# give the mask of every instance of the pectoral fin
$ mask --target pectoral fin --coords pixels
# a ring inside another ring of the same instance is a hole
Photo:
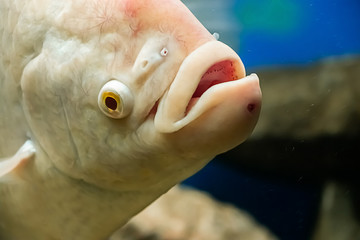
[[[16,174],[16,173],[21,167],[25,165],[27,161],[31,159],[35,154],[36,150],[31,140],[27,140],[20,148],[15,155],[9,158],[1,159],[0,160],[0,178],[2,178],[10,174]]]

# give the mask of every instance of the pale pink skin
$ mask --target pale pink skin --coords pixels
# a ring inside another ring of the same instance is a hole
[[[251,133],[256,124],[260,112],[261,94],[257,75],[245,76],[245,69],[240,59],[234,51],[214,38],[179,0],[62,0],[5,0],[0,2],[0,22],[5,24],[0,27],[0,39],[4,40],[1,45],[0,66],[0,114],[0,123],[2,136],[0,140],[0,158],[12,156],[0,166],[0,236],[6,239],[74,239],[104,239],[134,215],[174,185],[198,171],[216,155],[230,149],[243,142]],[[123,102],[129,113],[121,119],[113,119],[99,111],[98,96],[105,83],[115,79],[126,86],[123,94],[131,96]],[[160,55],[164,48],[168,54]],[[23,148],[19,147],[29,138]]]

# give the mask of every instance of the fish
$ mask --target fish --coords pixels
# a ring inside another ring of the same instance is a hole
[[[261,107],[261,91],[257,74],[246,75],[243,62],[234,50],[218,40],[205,28],[182,2],[177,0],[1,0],[0,8],[0,145],[0,239],[12,240],[51,239],[105,239],[132,217],[175,185],[200,170],[215,156],[240,144],[250,136],[258,120]]]

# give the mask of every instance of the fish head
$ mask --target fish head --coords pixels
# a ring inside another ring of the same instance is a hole
[[[256,124],[260,112],[261,96],[259,81],[256,75],[245,76],[244,66],[239,57],[232,49],[214,38],[179,0],[101,0],[53,2],[47,5],[43,15],[23,20],[30,24],[41,24],[25,38],[41,42],[25,67],[21,79],[24,107],[31,130],[31,136],[53,167],[72,178],[78,179],[103,188],[114,190],[135,190],[158,188],[167,188],[190,176],[200,169],[215,156],[240,144],[250,135]]]

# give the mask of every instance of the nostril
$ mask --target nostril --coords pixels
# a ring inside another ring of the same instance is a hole
[[[148,60],[144,60],[143,62],[142,60],[141,66],[144,70],[148,65],[149,64]]]
[[[252,104],[248,104],[247,109],[251,114],[255,109],[256,107],[256,104],[250,103]]]

